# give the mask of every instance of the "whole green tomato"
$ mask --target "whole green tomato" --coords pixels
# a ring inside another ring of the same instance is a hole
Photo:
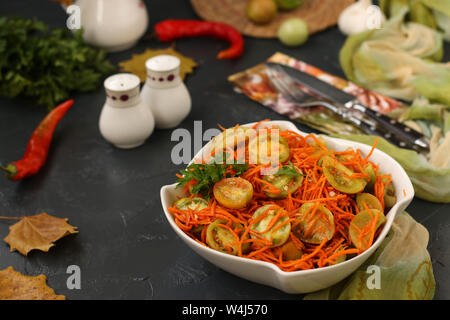
[[[292,10],[300,6],[303,2],[303,0],[276,0],[277,5],[279,9],[284,10]]]
[[[246,9],[246,13],[248,18],[255,23],[260,24],[265,24],[270,22],[276,17],[277,13],[277,6],[274,0],[249,0]]]
[[[280,41],[284,44],[288,46],[298,46],[302,44],[307,41],[309,34],[308,26],[305,21],[299,18],[292,18],[283,22],[280,26],[278,30],[278,37]]]

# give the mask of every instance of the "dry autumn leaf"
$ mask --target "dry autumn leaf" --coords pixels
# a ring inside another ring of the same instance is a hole
[[[78,233],[77,228],[72,226],[67,223],[67,218],[64,219],[51,216],[44,212],[34,216],[21,217],[19,222],[9,227],[10,232],[4,240],[6,242],[10,245],[11,252],[15,250],[26,256],[30,250],[37,249],[46,252],[55,244],[52,243],[59,239],[70,234]]]
[[[0,300],[65,300],[65,295],[56,295],[53,289],[48,286],[46,282],[48,278],[43,274],[36,276],[26,276],[19,272],[14,270],[12,266],[0,271]]]
[[[132,73],[138,76],[141,80],[141,82],[145,82],[147,77],[146,72],[145,62],[150,58],[156,56],[165,54],[170,55],[177,56],[180,60],[180,76],[183,80],[187,74],[193,72],[193,70],[197,65],[194,60],[179,53],[172,48],[168,48],[166,49],[147,49],[144,53],[140,54],[133,54],[131,59],[119,63],[121,71],[128,72]]]

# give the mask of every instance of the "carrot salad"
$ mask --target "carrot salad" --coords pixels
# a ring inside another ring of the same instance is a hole
[[[350,149],[338,152],[328,148],[324,139],[313,134],[302,136],[295,132],[274,127],[266,127],[262,130],[258,130],[262,121],[251,128],[254,132],[243,140],[236,139],[220,150],[227,154],[226,159],[238,159],[244,155],[245,164],[213,164],[211,160],[217,152],[217,148],[199,163],[191,165],[179,175],[179,186],[185,188],[186,196],[167,209],[172,213],[177,226],[198,243],[224,253],[274,264],[284,271],[296,271],[323,267],[340,263],[362,253],[374,243],[386,220],[385,212],[396,203],[395,191],[390,175],[380,172],[378,165],[370,160],[375,144],[369,154],[364,155],[358,150]],[[269,144],[277,142],[276,149],[280,159],[276,165],[262,161],[263,158],[254,147],[256,142]],[[242,127],[236,126],[221,132],[225,137],[232,137]],[[248,161],[256,150],[256,163]],[[263,172],[270,168],[269,174]]]

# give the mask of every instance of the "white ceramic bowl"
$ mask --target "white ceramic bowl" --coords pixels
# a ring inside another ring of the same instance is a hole
[[[403,211],[413,199],[414,191],[411,181],[399,163],[382,151],[375,149],[370,159],[375,163],[379,164],[381,171],[390,174],[396,191],[397,202],[386,215],[387,221],[382,231],[372,246],[360,255],[339,264],[315,269],[286,272],[279,269],[276,265],[266,262],[225,254],[202,245],[193,240],[180,229],[174,221],[171,213],[167,210],[182,194],[180,189],[176,189],[176,184],[163,186],[161,190],[162,205],[168,221],[174,230],[185,243],[201,256],[222,269],[242,278],[258,283],[277,288],[287,293],[308,293],[323,289],[333,285],[347,277],[365,262],[374,252],[386,236],[397,213]],[[363,154],[369,154],[371,147],[363,144],[324,136],[327,146],[339,152],[349,147],[360,149]],[[264,123],[261,127],[269,125],[276,125],[283,129],[287,129],[303,135],[308,135],[298,130],[294,124],[288,121],[272,121]],[[251,127],[254,123],[241,126]],[[194,158],[200,157],[201,151]],[[210,147],[208,143],[204,148]]]

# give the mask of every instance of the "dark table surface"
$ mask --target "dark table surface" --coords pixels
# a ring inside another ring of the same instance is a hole
[[[171,142],[171,130],[156,130],[143,147],[132,150],[117,150],[101,138],[98,127],[99,115],[105,99],[104,89],[101,85],[95,92],[72,95],[76,103],[57,129],[47,163],[38,176],[16,183],[0,178],[0,216],[21,216],[37,214],[44,211],[55,216],[69,218],[69,223],[79,228],[79,234],[63,238],[47,253],[34,250],[25,257],[16,252],[10,253],[8,244],[0,242],[0,270],[10,266],[25,274],[31,275],[46,274],[49,284],[57,293],[66,295],[68,299],[299,299],[301,295],[292,295],[238,278],[209,263],[188,248],[177,236],[166,221],[161,206],[159,191],[162,185],[174,183],[176,173],[183,167],[172,164],[170,156],[171,150],[177,142]],[[247,38],[245,53],[242,58],[232,61],[216,61],[216,53],[228,45],[224,42],[208,39],[185,39],[177,41],[176,49],[185,55],[194,58],[199,65],[186,81],[193,103],[192,112],[179,127],[193,131],[194,120],[202,120],[203,130],[217,127],[218,122],[225,127],[265,119],[286,119],[234,91],[226,76],[258,64],[278,50],[339,76],[343,76],[338,60],[338,53],[346,38],[336,28],[332,28],[311,37],[306,44],[298,48],[286,48],[279,41]],[[437,285],[435,299],[450,299],[450,205],[431,203],[416,198],[406,210],[428,229],[430,236],[429,247]],[[35,105],[29,100],[0,98],[0,160],[5,162],[21,158],[31,133],[46,113],[46,109]],[[47,0],[0,1],[0,15],[16,15],[39,18],[53,27],[65,27],[66,16],[60,6]],[[150,18],[150,28],[154,23],[169,18],[197,18],[188,1],[155,0],[146,2]],[[169,45],[151,41],[141,41],[136,47],[123,52],[109,54],[108,58],[114,63],[130,58],[131,54],[143,52],[145,48],[161,48]],[[69,274],[65,272],[69,265],[78,265],[81,270],[81,290],[68,290],[66,283]],[[8,234],[9,221],[0,221],[0,239]],[[449,61],[450,47],[447,43],[445,58]],[[307,127],[298,125],[302,131],[312,131]]]

